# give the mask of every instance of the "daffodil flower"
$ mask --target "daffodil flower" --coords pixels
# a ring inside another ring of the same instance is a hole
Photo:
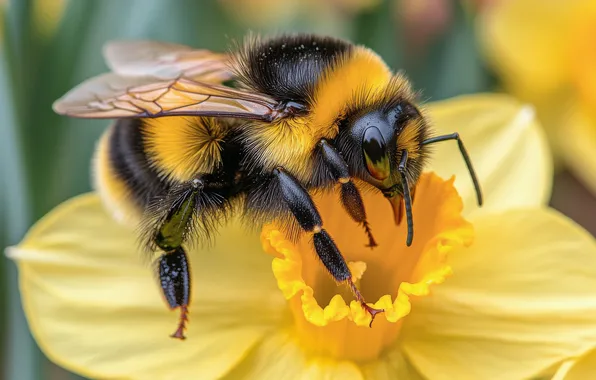
[[[195,293],[190,308],[191,322],[184,342],[168,338],[178,314],[167,310],[150,267],[138,249],[134,229],[117,224],[106,214],[96,194],[82,195],[61,205],[35,225],[20,244],[7,252],[18,263],[23,304],[32,331],[43,351],[56,363],[91,378],[252,379],[523,379],[552,370],[563,361],[583,355],[596,343],[596,245],[594,238],[563,216],[547,208],[552,172],[547,146],[531,110],[504,96],[478,96],[463,97],[430,105],[427,111],[439,133],[459,131],[466,143],[485,191],[485,208],[476,207],[473,188],[456,146],[445,144],[437,148],[430,168],[435,172],[424,174],[417,186],[414,207],[415,238],[412,247],[405,247],[405,226],[396,226],[385,198],[369,192],[364,200],[378,247],[371,251],[360,228],[352,223],[339,204],[336,194],[320,194],[315,197],[326,227],[349,262],[358,287],[374,306],[385,310],[369,329],[370,318],[343,285],[334,284],[315,257],[306,237],[293,244],[273,225],[264,226],[260,235],[247,232],[236,218],[221,230],[213,247],[196,249],[190,254]]]
[[[347,17],[353,16],[359,12],[372,9],[379,5],[380,0],[288,0],[284,1],[268,0],[219,0],[220,4],[229,11],[231,15],[236,17],[238,22],[264,28],[274,29],[278,26],[290,23],[301,17],[308,17],[309,23],[328,23],[322,27],[338,26],[338,21]]]
[[[540,119],[546,128],[555,151],[592,190],[596,192],[596,88],[596,1],[590,0],[549,1],[537,0],[521,0],[509,1],[499,0],[486,7],[478,23],[483,47],[490,62],[501,77],[507,90],[519,98],[535,105]]]

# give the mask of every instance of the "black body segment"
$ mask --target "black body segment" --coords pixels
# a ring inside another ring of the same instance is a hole
[[[312,231],[317,227],[322,227],[322,220],[311,198],[299,182],[282,168],[278,168],[274,172],[279,182],[280,190],[282,193],[284,201],[289,208],[299,224],[304,231]]]
[[[351,181],[341,184],[340,195],[341,202],[345,209],[353,220],[358,223],[366,223],[366,213],[363,201],[359,191],[352,181]]]
[[[341,282],[345,281],[352,277],[346,262],[336,245],[326,230],[321,229],[321,231],[313,235],[313,243],[317,254],[326,268],[336,281]]]
[[[278,178],[280,182],[280,190],[283,194],[284,200],[292,212],[294,216],[304,231],[313,232],[313,242],[316,253],[320,258],[324,265],[335,279],[340,282],[345,280],[351,278],[351,273],[344,259],[339,250],[329,235],[322,227],[323,223],[317,209],[310,196],[306,191],[292,176],[285,172],[282,168],[277,168],[274,173]]]
[[[344,41],[329,37],[321,37],[313,35],[299,34],[301,35],[282,35],[272,39],[262,40],[255,38],[250,39],[239,53],[237,70],[240,79],[244,84],[258,92],[269,95],[280,102],[297,102],[303,104],[308,104],[318,78],[328,66],[333,64],[337,58],[351,49],[352,45]]]
[[[352,181],[349,172],[349,168],[347,164],[336,149],[329,144],[326,140],[321,140],[319,144],[320,146],[324,162],[333,176],[335,181],[338,181],[341,185],[341,192],[340,197],[342,205],[353,220],[363,226],[369,240],[367,247],[373,248],[377,245],[371,231],[367,220],[366,213],[363,201],[359,191]]]
[[[464,160],[471,177],[475,190],[477,198],[477,202],[480,207],[483,203],[483,197],[481,187],[473,166],[472,162],[466,149],[459,135],[460,134],[456,132],[451,134],[433,137],[425,140],[422,143],[422,145],[426,145],[433,144],[439,142],[451,140],[456,140],[461,154]]]
[[[170,337],[185,340],[184,332],[188,318],[188,306],[190,302],[191,292],[191,283],[190,270],[186,253],[182,247],[178,247],[172,252],[162,255],[159,260],[159,267],[158,271],[162,292],[171,309],[180,308],[180,316],[178,326],[176,330]]]
[[[112,129],[108,146],[108,153],[110,160],[110,164],[115,176],[125,183],[132,200],[143,210],[152,198],[160,194],[166,194],[169,190],[169,185],[160,177],[158,173],[152,165],[144,146],[142,130],[143,123],[143,119],[118,119]]]
[[[384,311],[381,309],[376,309],[366,304],[366,301],[352,280],[352,274],[346,262],[338,248],[331,237],[326,230],[322,228],[322,223],[319,213],[307,192],[299,184],[291,175],[284,173],[283,169],[277,168],[274,173],[278,178],[282,178],[280,181],[281,190],[284,194],[284,198],[298,222],[307,231],[313,231],[313,246],[318,256],[325,267],[337,282],[342,282],[347,284],[361,305],[371,316],[371,325],[376,315]],[[291,206],[290,201],[298,204],[297,200],[302,203],[303,207]],[[312,230],[305,228],[314,225]],[[301,221],[300,218],[305,218],[306,221]],[[321,221],[315,225],[315,220]]]
[[[347,164],[336,149],[330,145],[327,141],[323,139],[319,143],[324,162],[336,181],[342,178],[347,179],[350,177],[349,168]]]
[[[191,287],[190,272],[187,256],[182,247],[178,247],[172,252],[162,255],[159,260],[159,274],[161,287],[165,298],[171,309],[189,304]]]
[[[340,198],[344,208],[355,222],[361,224],[364,229],[368,239],[368,243],[365,247],[373,248],[377,246],[377,244],[372,233],[372,231],[368,222],[366,212],[362,198],[358,189],[352,181],[341,184],[341,191]]]

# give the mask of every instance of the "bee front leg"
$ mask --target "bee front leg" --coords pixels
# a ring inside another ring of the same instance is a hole
[[[352,181],[347,164],[336,149],[323,139],[318,143],[321,150],[324,163],[329,169],[335,180],[341,184],[341,201],[344,208],[355,222],[362,225],[368,238],[369,242],[366,246],[372,248],[377,246],[368,222],[362,198],[359,191]]]
[[[188,318],[188,310],[191,294],[191,284],[190,269],[186,253],[182,246],[196,210],[197,200],[199,195],[203,188],[203,182],[197,179],[192,181],[189,187],[179,192],[166,215],[161,222],[154,236],[153,241],[164,253],[159,259],[158,266],[158,273],[163,294],[171,309],[180,308],[180,317],[177,329],[171,336],[178,339],[185,339],[184,332]]]
[[[372,316],[371,324],[377,314],[383,312],[383,309],[376,309],[367,305],[364,298],[352,280],[352,275],[345,260],[331,237],[323,227],[323,223],[319,213],[310,196],[294,177],[288,173],[282,168],[277,168],[273,172],[279,182],[280,188],[285,202],[301,227],[304,231],[313,233],[313,244],[317,254],[328,271],[337,282],[346,283],[362,306]]]

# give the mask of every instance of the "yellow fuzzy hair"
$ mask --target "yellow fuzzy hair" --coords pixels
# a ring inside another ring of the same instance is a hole
[[[132,200],[127,186],[113,171],[109,156],[109,140],[114,127],[112,124],[103,134],[98,144],[93,162],[93,177],[94,187],[100,196],[104,204],[115,220],[126,225],[135,226],[140,219],[142,213]]]
[[[267,171],[281,165],[300,181],[307,181],[312,173],[311,153],[316,143],[323,138],[333,139],[339,131],[336,121],[344,115],[346,111],[352,108],[378,102],[387,96],[386,91],[395,84],[390,70],[378,55],[366,47],[356,47],[325,73],[316,86],[309,115],[290,119],[286,119],[270,124],[258,124],[251,126],[247,136],[249,145],[260,153],[257,158],[264,166]],[[405,79],[397,77],[407,83]]]
[[[310,158],[312,150],[316,141],[316,137],[312,136],[307,117],[300,117],[291,119],[285,119],[272,123],[256,123],[247,127],[246,142],[248,150],[263,167],[265,171],[270,171],[279,166],[283,167],[300,181],[307,181],[312,172]]]
[[[420,157],[422,153],[422,148],[420,145],[419,138],[420,134],[424,132],[422,128],[427,128],[421,119],[416,119],[409,121],[407,125],[403,128],[401,132],[398,136],[397,143],[398,149],[401,150],[405,149],[408,151],[408,155],[409,159],[416,159]]]
[[[147,154],[154,167],[161,175],[173,180],[184,182],[191,180],[199,173],[211,173],[221,162],[221,145],[225,136],[225,126],[219,121],[213,118],[199,117],[162,117],[164,118],[145,119],[143,127],[144,143]]]
[[[317,85],[312,101],[311,120],[313,132],[321,130],[326,132],[349,108],[354,107],[354,103],[366,97],[367,101],[374,102],[385,97],[387,86],[391,83],[392,73],[383,60],[373,51],[361,46],[356,46],[350,54],[344,57],[332,68],[325,73]]]

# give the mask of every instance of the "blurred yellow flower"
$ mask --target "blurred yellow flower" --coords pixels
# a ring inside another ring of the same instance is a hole
[[[577,380],[596,379],[596,348],[578,358],[565,362],[560,368],[552,380]]]
[[[33,22],[40,36],[47,38],[52,36],[56,30],[64,14],[67,3],[65,0],[37,0],[33,2],[33,10],[32,14],[33,18]]]
[[[414,208],[416,235],[413,247],[405,248],[405,226],[395,227],[384,197],[369,193],[364,199],[379,246],[373,251],[364,247],[366,239],[338,205],[336,195],[318,195],[316,199],[327,228],[349,260],[357,283],[365,297],[387,310],[368,328],[369,318],[342,285],[338,287],[325,273],[305,240],[292,244],[273,225],[265,226],[260,237],[245,232],[236,218],[221,230],[215,247],[195,250],[190,256],[195,290],[190,308],[191,322],[185,343],[168,337],[176,316],[166,310],[153,274],[139,256],[134,231],[113,223],[95,194],[80,196],[58,207],[33,227],[20,245],[7,251],[19,266],[22,301],[33,333],[44,352],[56,363],[91,378],[358,379],[521,379],[535,376],[565,360],[582,355],[596,343],[596,248],[595,239],[564,217],[544,207],[550,192],[552,169],[546,144],[531,110],[505,96],[467,96],[428,106],[428,112],[440,133],[458,130],[465,140],[485,190],[485,207],[478,209],[466,169],[454,145],[437,146],[431,170],[446,178],[455,172],[458,181],[445,181],[429,172],[419,181]]]
[[[484,9],[478,23],[484,48],[491,63],[502,78],[507,90],[522,99],[536,105],[539,117],[547,129],[552,144],[556,151],[583,181],[596,193],[596,0],[572,0],[566,1],[546,0],[496,0]]]
[[[66,2],[65,0],[34,0],[32,3],[32,23],[34,32],[39,36],[47,39],[53,36],[61,20],[65,10]],[[10,5],[7,0],[0,0],[0,48],[4,43],[4,34],[6,26],[4,24],[9,17]]]
[[[379,0],[288,0],[284,1],[270,0],[219,0],[226,10],[239,21],[246,24],[275,29],[276,26],[285,25],[296,19],[303,17],[307,17],[310,23],[319,24],[317,23],[331,22],[335,25],[335,20],[339,18],[352,16],[361,11],[373,8],[382,2]]]

